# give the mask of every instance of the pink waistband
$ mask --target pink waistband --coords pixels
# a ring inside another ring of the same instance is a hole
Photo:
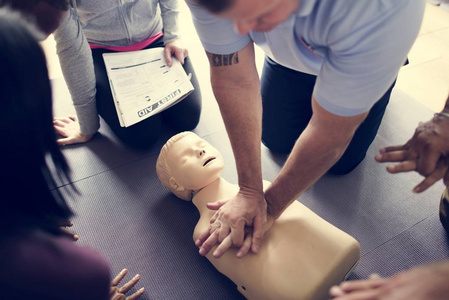
[[[116,46],[118,47],[110,46],[101,46],[89,43],[90,48],[93,49],[97,49],[101,48],[102,49],[106,49],[114,51],[121,52],[136,51],[141,50],[150,45],[158,39],[163,36],[162,30],[154,35],[138,43],[128,46]]]

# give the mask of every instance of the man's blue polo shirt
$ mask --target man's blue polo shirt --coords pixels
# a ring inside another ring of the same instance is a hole
[[[247,35],[237,34],[231,21],[214,16],[198,5],[187,1],[192,13],[195,26],[206,51],[217,54],[229,54],[239,51],[252,41],[262,48],[271,59],[288,68],[318,76],[314,90],[315,97],[320,105],[331,113],[343,116],[353,116],[368,111],[387,90],[395,80],[419,31],[425,7],[425,0],[301,0],[297,12],[269,32],[251,32]]]

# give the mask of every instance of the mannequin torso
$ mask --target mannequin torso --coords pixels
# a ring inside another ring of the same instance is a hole
[[[359,244],[354,238],[322,219],[298,201],[294,201],[275,222],[271,228],[266,234],[258,255],[249,254],[242,258],[236,258],[237,249],[228,250],[220,259],[212,257],[213,250],[206,256],[218,270],[232,280],[237,286],[239,291],[248,299],[328,299],[328,289],[333,285],[340,283],[348,274],[356,264],[360,257]],[[200,218],[192,236],[194,240],[210,226],[209,221],[215,212],[208,209],[206,203],[228,198],[238,193],[238,186],[230,183],[220,177],[216,180],[199,191],[193,198],[193,202],[200,212]],[[264,187],[271,183],[264,181]]]

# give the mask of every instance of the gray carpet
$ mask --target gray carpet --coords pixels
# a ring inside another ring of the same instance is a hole
[[[90,142],[84,145],[64,146],[63,151],[73,170],[72,183],[60,182],[58,187],[66,193],[67,184],[74,184],[82,195],[73,197],[72,205],[76,213],[74,228],[80,237],[79,244],[88,245],[99,250],[110,262],[112,271],[116,273],[126,266],[131,274],[140,273],[142,278],[137,288],[145,287],[146,291],[142,299],[241,299],[233,283],[214,269],[207,260],[199,255],[191,237],[199,215],[192,203],[181,201],[173,196],[159,183],[155,171],[155,162],[161,146],[173,133],[168,130],[153,148],[145,152],[132,151],[121,146],[103,122],[100,131]],[[435,185],[423,194],[414,194],[410,191],[422,179],[415,173],[392,175],[385,171],[385,165],[374,162],[374,156],[381,147],[403,143],[411,136],[418,122],[429,119],[433,114],[401,91],[394,91],[381,128],[364,161],[351,174],[340,177],[326,175],[298,199],[323,218],[355,237],[361,244],[361,261],[349,279],[364,278],[374,272],[387,276],[421,263],[435,262],[449,257],[448,239],[438,219],[438,205],[443,186],[441,182]],[[234,184],[237,178],[231,149],[213,96],[207,91],[204,96],[204,107],[200,124],[195,132],[220,150],[227,162],[222,176]],[[68,93],[62,81],[58,79],[53,81],[56,117],[73,111]],[[265,180],[273,180],[283,164],[284,158],[273,155],[263,147],[263,174]]]

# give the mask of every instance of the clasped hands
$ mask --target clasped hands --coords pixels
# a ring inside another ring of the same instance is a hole
[[[241,258],[247,254],[250,250],[254,253],[258,253],[264,235],[273,224],[273,220],[269,215],[267,218],[267,205],[261,193],[253,191],[248,191],[241,188],[237,195],[229,199],[220,200],[207,204],[208,209],[217,210],[211,219],[209,228],[199,236],[195,243],[200,248],[199,253],[204,256],[216,245],[219,246],[213,251],[213,256],[217,258],[221,257],[229,248],[234,247],[239,248],[237,252],[237,257]]]
[[[421,122],[416,129],[412,138],[403,145],[393,146],[387,147],[380,150],[380,154],[374,158],[379,162],[398,162],[397,164],[388,166],[387,171],[391,173],[395,173],[415,171],[425,178],[412,190],[417,193],[422,192],[439,180],[443,178],[445,186],[449,185],[449,118],[436,114],[432,119],[426,122]]]

